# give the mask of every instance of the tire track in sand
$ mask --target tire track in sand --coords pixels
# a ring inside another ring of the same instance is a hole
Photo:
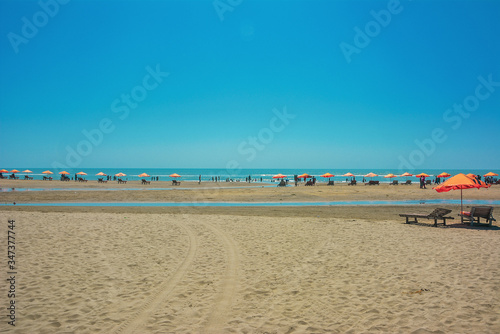
[[[124,322],[112,332],[116,333],[136,333],[139,326],[146,321],[151,312],[155,311],[158,307],[170,294],[185,274],[188,268],[193,261],[198,247],[196,237],[192,230],[188,226],[181,224],[175,223],[185,231],[189,239],[189,243],[188,254],[172,276],[165,281],[156,289],[156,293],[152,294],[137,312],[134,316],[130,317],[127,321]]]
[[[221,285],[223,290],[214,301],[214,307],[204,327],[200,332],[209,334],[214,333],[221,333],[228,313],[233,303],[236,293],[238,281],[238,273],[240,261],[239,259],[237,247],[233,239],[229,236],[227,232],[221,231],[210,223],[204,222],[204,224],[212,230],[222,242],[227,255],[226,261],[226,270],[223,276]]]

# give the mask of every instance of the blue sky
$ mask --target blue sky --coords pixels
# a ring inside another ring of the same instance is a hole
[[[240,168],[474,168],[497,169],[500,165],[498,128],[500,123],[500,1],[334,1],[256,1],[244,0],[188,1],[98,1],[58,0],[26,1],[0,0],[0,168],[61,167]]]

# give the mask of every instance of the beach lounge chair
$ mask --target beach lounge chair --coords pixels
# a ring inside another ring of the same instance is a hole
[[[102,178],[98,178],[98,183],[107,183],[107,180],[105,180]]]
[[[431,185],[431,180],[426,180],[426,185]]]
[[[399,185],[398,180],[393,180],[392,184],[391,182],[390,185]]]
[[[349,185],[356,185],[357,183],[357,181],[355,180],[351,180],[350,183],[346,184]]]
[[[172,180],[172,185],[175,185],[176,186],[181,184],[181,182],[176,180]]]
[[[491,226],[493,221],[497,221],[492,215],[493,207],[487,206],[479,206],[477,207],[472,207],[470,212],[463,211],[458,215],[462,217],[462,222],[466,223],[469,222],[472,227],[475,224],[482,225],[486,225]],[[481,223],[479,219],[484,218],[486,221],[486,223]]]
[[[144,179],[142,179],[142,184],[150,184],[150,181],[148,181]]]
[[[120,179],[122,178],[118,178],[118,184],[122,183],[126,183],[128,181],[124,180]]]
[[[427,219],[433,219],[434,221],[434,226],[437,226],[438,222],[438,220],[443,220],[442,224],[446,226],[446,219],[454,219],[454,217],[446,216],[447,214],[451,213],[452,210],[442,208],[438,208],[431,212],[432,213],[426,215],[424,214],[412,214],[414,213],[406,214],[400,214],[401,217],[405,217],[406,218],[406,222],[407,224],[412,223],[418,223],[418,219],[420,218]],[[415,220],[411,221],[410,222],[409,218],[413,218]]]
[[[379,185],[379,181],[371,180],[367,183],[364,184],[366,185]]]
[[[28,175],[25,175],[25,180],[33,180],[33,177],[29,177]]]
[[[334,181],[330,180],[327,185],[329,186],[331,186],[329,185],[334,186]]]
[[[404,183],[401,184],[406,185],[411,185],[412,183],[412,181],[410,180],[408,180]]]

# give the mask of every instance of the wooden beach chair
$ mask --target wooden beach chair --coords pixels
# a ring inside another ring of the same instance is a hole
[[[412,181],[410,180],[406,180],[406,182],[401,184],[405,185],[411,185],[412,183]]]
[[[477,207],[472,207],[470,212],[463,211],[458,215],[462,217],[462,222],[466,223],[469,222],[472,227],[475,224],[484,226],[486,225],[491,226],[493,221],[497,221],[492,215],[493,207],[487,206],[479,206]],[[486,223],[481,223],[479,219],[484,218],[486,221]]]
[[[405,217],[406,218],[406,222],[407,224],[412,223],[418,223],[418,219],[420,218],[425,219],[433,219],[434,221],[434,226],[437,226],[439,220],[443,220],[442,224],[446,226],[446,219],[454,219],[454,217],[447,216],[452,210],[441,208],[437,208],[429,214],[425,215],[426,214],[420,214],[408,213],[400,214],[401,217]],[[412,222],[408,219],[413,218]]]
[[[398,180],[393,180],[392,184],[391,182],[390,185],[399,185]]]
[[[356,180],[352,180],[346,185],[356,185],[357,183],[357,181]]]
[[[371,180],[367,183],[364,184],[366,185],[379,185],[379,181]]]
[[[102,178],[98,178],[98,183],[107,183],[107,180],[105,180]]]
[[[126,183],[128,181],[124,180],[120,179],[122,178],[118,178],[118,184],[122,183]]]
[[[172,180],[172,185],[173,185],[177,186],[181,184],[181,182],[176,180]]]
[[[144,179],[142,179],[142,184],[150,184],[150,181],[148,181]]]
[[[334,181],[332,180],[330,180],[327,185],[327,186],[331,186],[329,185],[334,186]]]

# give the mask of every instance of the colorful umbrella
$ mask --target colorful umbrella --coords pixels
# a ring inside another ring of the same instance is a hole
[[[384,178],[393,178],[398,176],[391,173],[386,175],[385,174]]]
[[[169,175],[171,177],[177,178],[178,177],[182,177],[176,173]]]
[[[14,168],[11,172],[10,170],[10,173],[15,173],[13,174],[18,173],[19,173],[21,172],[15,169]]]
[[[351,173],[349,172],[341,176],[348,177],[352,177],[356,176]]]
[[[115,176],[119,177],[123,177],[127,175],[125,174],[120,172],[120,173],[115,174]]]
[[[138,175],[138,177],[149,177],[151,176],[146,173],[141,173],[143,174]]]
[[[498,176],[498,174],[491,172],[490,172],[486,174],[485,173],[484,177],[497,176]]]
[[[29,170],[26,170],[21,173],[33,173],[33,172]]]
[[[59,174],[65,175],[69,175],[70,173],[66,171],[61,171],[63,172],[59,172]]]
[[[272,177],[273,179],[286,178],[287,176],[286,175],[278,174]]]
[[[330,173],[326,173],[320,176],[323,177],[328,178],[326,177],[330,178],[336,176]]]
[[[440,174],[436,177],[442,178],[446,178],[451,176],[451,175],[445,172],[444,172]]]
[[[452,177],[440,185],[433,188],[438,192],[447,192],[451,190],[455,190],[460,189],[461,191],[461,214],[463,211],[463,198],[462,193],[463,189],[480,188],[487,188],[491,186],[481,181],[477,180],[476,178],[472,178],[467,176],[461,173]],[[463,216],[462,221],[463,223]]]
[[[5,169],[1,169],[3,170],[0,170],[0,173],[8,173],[9,171]]]
[[[100,176],[106,176],[108,175],[102,172],[100,172],[95,175]]]
[[[48,170],[41,173],[44,174],[52,174],[54,173]]]
[[[429,175],[425,173],[421,173],[414,176],[419,178],[423,176],[425,177],[429,177]]]
[[[363,176],[366,177],[370,177],[370,178],[378,176],[377,174],[371,172]]]
[[[75,174],[79,175],[87,175],[87,173],[83,172],[79,172]]]
[[[469,178],[476,179],[477,177],[477,175],[470,173],[465,175],[469,177]]]
[[[308,174],[306,173],[303,174],[296,177],[299,178],[304,178],[304,179],[312,177]]]

